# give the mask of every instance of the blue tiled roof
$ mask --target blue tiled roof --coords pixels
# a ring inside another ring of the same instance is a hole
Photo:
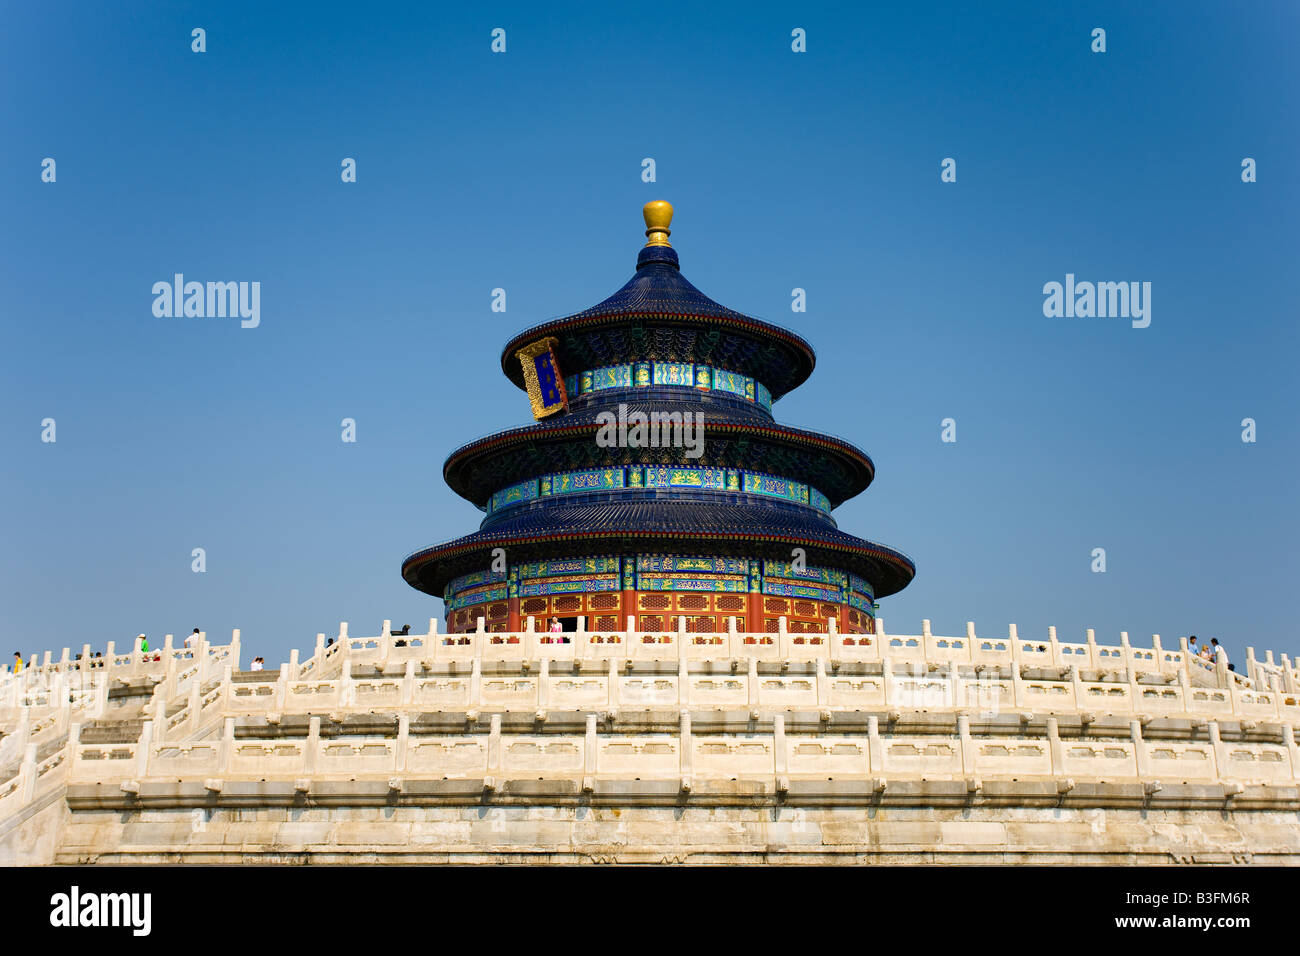
[[[513,337],[502,352],[502,371],[521,389],[524,381],[515,351],[548,335],[559,338],[558,358],[564,375],[620,362],[654,359],[711,363],[734,372],[753,376],[770,389],[774,400],[806,380],[816,363],[812,346],[794,332],[724,307],[693,286],[678,270],[675,250],[646,247],[639,258],[637,271],[619,291],[586,310],[529,328]]]
[[[729,541],[754,554],[759,543],[776,544],[788,561],[788,542],[805,544],[810,548],[809,563],[826,563],[861,575],[871,582],[879,598],[902,590],[915,574],[914,564],[903,553],[839,531],[833,524],[809,511],[757,505],[734,505],[675,500],[657,500],[550,507],[519,513],[477,532],[412,554],[403,564],[403,575],[413,587],[441,596],[443,585],[465,567],[488,566],[490,548],[505,547],[513,564],[523,559],[531,540],[540,544],[539,553],[556,554],[556,540],[569,536],[597,540],[587,547],[604,553],[650,551],[664,541],[676,539],[675,547],[683,553],[710,553]],[[816,560],[814,552],[820,544],[830,555]]]

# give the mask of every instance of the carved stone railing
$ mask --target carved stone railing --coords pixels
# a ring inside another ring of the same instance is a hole
[[[1218,722],[1211,721],[1196,739],[1165,739],[1146,733],[1137,719],[1121,734],[1064,733],[1055,716],[1017,733],[973,733],[971,717],[959,716],[951,733],[885,731],[880,715],[867,715],[854,730],[809,732],[805,725],[787,726],[786,714],[769,715],[744,732],[697,732],[689,712],[683,712],[670,728],[624,733],[601,727],[598,714],[585,717],[585,733],[503,732],[500,714],[465,734],[411,734],[408,718],[400,717],[395,735],[322,736],[320,717],[312,717],[306,737],[238,738],[235,718],[227,718],[221,736],[208,741],[158,742],[147,733],[135,744],[78,744],[70,754],[69,787],[83,787],[76,799],[97,806],[130,804],[139,798],[201,803],[228,790],[246,800],[250,784],[271,803],[305,799],[314,792],[348,793],[383,802],[399,798],[470,798],[475,794],[625,794],[757,796],[761,794],[855,801],[910,799],[920,792],[947,792],[965,799],[1031,797],[1035,799],[1227,806],[1235,799],[1255,807],[1300,808],[1300,752],[1292,725],[1281,727],[1271,740],[1225,740]]]

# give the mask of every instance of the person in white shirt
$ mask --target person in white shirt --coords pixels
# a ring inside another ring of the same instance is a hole
[[[198,628],[195,628],[191,634],[185,638],[184,645],[187,648],[192,648],[198,644],[200,632]]]
[[[251,671],[260,671],[264,670],[264,665],[263,658],[259,657],[254,659],[251,665]]]

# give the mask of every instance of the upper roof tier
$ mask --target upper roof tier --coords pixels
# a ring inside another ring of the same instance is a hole
[[[636,273],[622,288],[598,304],[573,315],[534,326],[514,336],[505,346],[500,359],[504,374],[521,389],[527,387],[516,351],[549,335],[557,338],[556,357],[564,375],[642,360],[702,363],[754,378],[768,387],[774,400],[806,381],[815,366],[815,354],[809,343],[793,332],[722,306],[698,290],[680,273],[678,256],[667,240],[673,207],[658,200],[645,206],[648,242],[638,255]]]

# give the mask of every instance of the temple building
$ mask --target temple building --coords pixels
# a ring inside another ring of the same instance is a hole
[[[588,630],[676,631],[680,622],[691,633],[725,632],[732,617],[739,632],[776,633],[784,616],[788,633],[826,632],[874,633],[876,600],[904,589],[916,567],[905,554],[839,530],[832,511],[872,483],[875,466],[865,453],[841,439],[775,422],[771,406],[809,377],[816,363],[813,348],[795,333],[724,307],[697,290],[681,273],[678,255],[669,242],[672,206],[659,200],[645,205],[646,237],[631,280],[607,299],[581,312],[526,329],[506,343],[500,359],[505,376],[528,395],[535,421],[461,446],[444,463],[444,478],[452,489],[485,513],[479,531],[409,555],[401,570],[411,587],[445,599],[448,630],[522,631],[531,616],[541,631],[552,617],[570,631],[583,616]]]

